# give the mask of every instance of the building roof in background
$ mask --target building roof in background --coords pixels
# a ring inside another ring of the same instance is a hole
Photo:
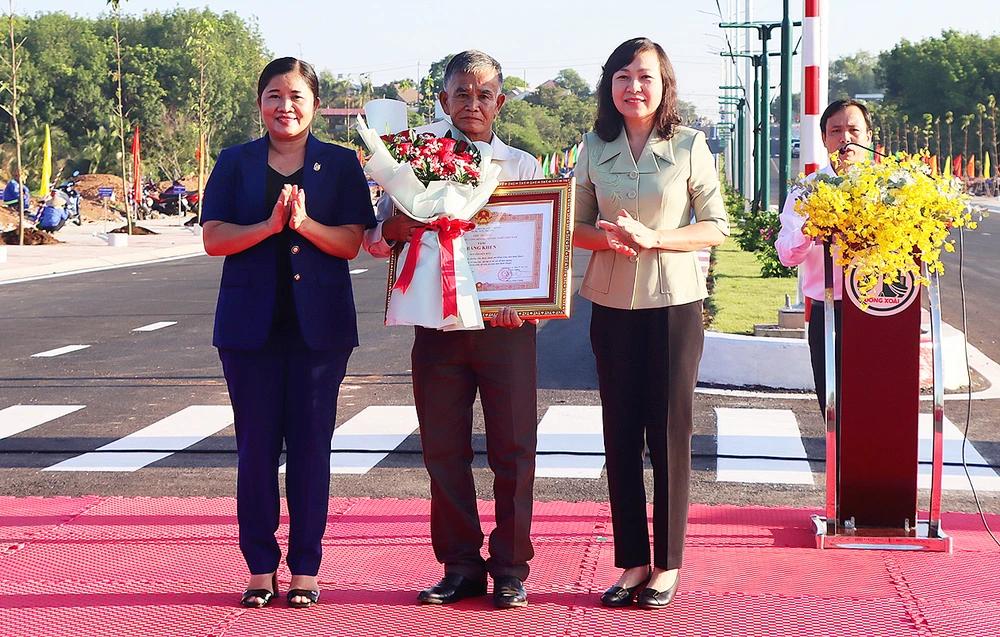
[[[334,116],[346,116],[363,115],[364,111],[363,108],[322,108],[318,111],[320,115],[325,117]]]

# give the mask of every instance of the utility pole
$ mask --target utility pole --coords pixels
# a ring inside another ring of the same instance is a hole
[[[753,29],[757,31],[761,44],[761,51],[758,56],[745,53],[723,54],[728,56],[751,57],[760,71],[756,74],[759,79],[759,85],[755,81],[755,86],[759,86],[759,96],[755,93],[755,98],[759,97],[758,108],[759,112],[756,118],[758,125],[756,169],[760,173],[755,181],[759,185],[758,198],[762,210],[770,209],[770,102],[768,62],[768,44],[773,30],[784,27],[788,33],[789,43],[787,55],[791,56],[790,35],[790,26],[801,26],[800,22],[784,24],[784,21],[780,23],[746,22],[734,23],[721,23],[719,28]],[[791,89],[789,60],[788,85],[780,87],[783,93],[790,95]],[[787,153],[782,156],[782,161],[790,161],[790,140]],[[780,155],[785,153],[782,147]],[[785,0],[786,9],[788,0]],[[790,117],[790,105],[788,111]]]

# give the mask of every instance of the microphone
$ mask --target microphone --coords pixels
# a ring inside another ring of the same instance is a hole
[[[855,146],[864,150],[871,152],[876,155],[883,157],[888,157],[889,155],[878,151],[873,148],[870,148],[855,142],[849,142],[842,144],[838,150],[838,154],[842,155],[847,154],[849,146]]]

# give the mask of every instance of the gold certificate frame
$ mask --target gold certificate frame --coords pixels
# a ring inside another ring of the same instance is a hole
[[[574,178],[501,182],[489,201],[471,220],[477,227],[464,235],[465,253],[474,276],[484,319],[489,320],[504,306],[514,307],[522,318],[554,319],[569,318],[571,311],[572,251],[572,233],[575,217]],[[398,250],[390,256],[387,302],[396,278]]]

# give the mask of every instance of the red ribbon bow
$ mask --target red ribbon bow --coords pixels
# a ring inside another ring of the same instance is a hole
[[[457,315],[457,287],[454,263],[454,241],[465,233],[476,228],[476,224],[470,221],[450,218],[439,218],[417,229],[412,236],[408,253],[401,272],[393,288],[405,293],[412,281],[418,258],[422,235],[429,230],[438,232],[440,247],[440,259],[442,290],[442,300],[443,318]]]

